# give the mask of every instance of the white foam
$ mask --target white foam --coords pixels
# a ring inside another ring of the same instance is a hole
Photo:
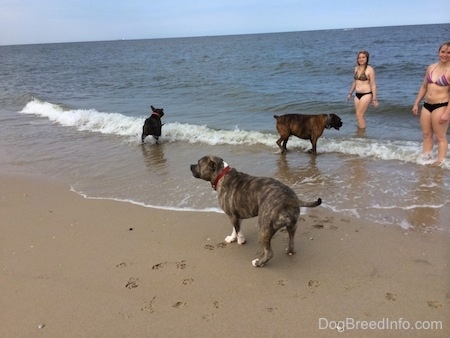
[[[64,126],[73,127],[81,131],[88,131],[97,132],[105,134],[113,134],[123,136],[128,136],[136,134],[142,127],[144,119],[129,117],[121,114],[100,112],[94,109],[85,110],[81,109],[67,110],[58,105],[46,102],[42,102],[36,99],[28,103],[20,113],[26,114],[30,114],[47,118],[53,122]]]
[[[86,199],[95,200],[108,200],[132,204],[148,208],[172,211],[182,211],[186,212],[190,211],[195,212],[205,212],[224,213],[223,210],[217,207],[213,208],[206,208],[198,209],[186,207],[177,207],[163,206],[147,204],[140,202],[135,201],[131,199],[124,199],[108,197],[101,197],[89,196],[82,192],[77,190],[71,186],[69,190],[81,196]]]
[[[409,222],[403,219],[403,220],[400,221],[399,224],[400,227],[405,230],[409,230],[413,228],[414,228]]]
[[[94,109],[65,109],[58,105],[33,99],[24,108],[20,113],[34,115],[46,118],[51,121],[67,127],[73,127],[81,131],[88,131],[121,136],[127,136],[135,142],[140,142],[140,136],[145,117],[132,117],[117,113],[101,112]],[[364,138],[343,137],[338,139],[322,136],[319,140],[321,153],[339,153],[355,155],[361,157],[372,157],[384,160],[395,160],[426,165],[433,163],[433,157],[425,159],[421,155],[421,142],[397,140],[383,140]],[[175,122],[165,122],[162,135],[161,142],[177,142],[202,143],[210,145],[262,145],[272,148],[277,149],[276,141],[279,136],[275,133],[240,130],[237,126],[232,130],[217,130],[204,125],[197,125]],[[292,136],[289,141],[289,148],[297,148],[308,149],[312,146],[308,140],[302,140]],[[450,161],[444,161],[443,168],[450,169]]]

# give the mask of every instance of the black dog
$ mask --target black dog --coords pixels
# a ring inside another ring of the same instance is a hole
[[[156,108],[152,106],[151,107],[152,113],[149,118],[146,119],[143,128],[141,138],[143,144],[145,139],[145,138],[150,135],[151,135],[155,138],[156,142],[157,144],[159,139],[161,135],[161,130],[163,125],[161,121],[162,116],[163,117],[164,113],[162,108]]]

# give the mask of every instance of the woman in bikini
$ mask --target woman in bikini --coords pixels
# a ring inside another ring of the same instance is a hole
[[[420,114],[420,121],[423,137],[423,153],[425,157],[430,157],[436,140],[438,151],[436,165],[441,165],[446,157],[448,149],[447,131],[449,126],[450,114],[450,42],[445,42],[439,48],[438,53],[439,61],[428,66],[425,76],[412,109],[413,114],[418,116],[419,110],[419,104],[424,97],[425,101]]]
[[[364,132],[366,125],[364,115],[371,102],[375,108],[378,107],[376,82],[375,77],[375,72],[372,66],[369,65],[369,53],[366,51],[360,51],[357,55],[357,64],[354,71],[354,79],[347,97],[348,102],[352,96],[353,91],[356,90],[354,101],[355,110],[357,121],[357,125],[360,132]]]

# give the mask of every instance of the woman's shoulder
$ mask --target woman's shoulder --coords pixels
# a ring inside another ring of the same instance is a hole
[[[366,72],[369,73],[373,73],[375,72],[374,68],[370,65],[367,65]]]
[[[439,62],[437,62],[430,64],[427,68],[427,72],[429,72],[433,70],[433,69],[437,67],[438,63]]]

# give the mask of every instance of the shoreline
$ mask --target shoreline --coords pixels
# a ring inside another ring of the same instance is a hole
[[[231,232],[231,224],[224,214],[213,212],[177,211],[150,208],[112,200],[86,199],[63,184],[28,176],[0,173],[1,188],[2,250],[2,289],[0,296],[3,310],[0,314],[0,336],[17,337],[39,335],[72,337],[87,336],[162,336],[167,337],[205,335],[220,337],[238,335],[269,337],[296,337],[307,334],[311,336],[339,334],[333,324],[349,318],[361,322],[380,322],[385,319],[392,322],[441,322],[441,328],[426,331],[427,336],[444,337],[450,332],[450,270],[450,233],[435,231],[423,233],[391,226],[382,226],[364,220],[337,215],[324,208],[315,208],[300,216],[296,238],[296,256],[284,255],[287,233],[279,231],[272,240],[274,258],[263,268],[253,268],[250,261],[261,253],[254,219],[243,221],[243,230],[248,241],[246,245],[226,244],[222,240]],[[380,336],[380,329],[347,329],[347,334]],[[423,336],[423,331],[402,329],[386,332],[393,335]]]

